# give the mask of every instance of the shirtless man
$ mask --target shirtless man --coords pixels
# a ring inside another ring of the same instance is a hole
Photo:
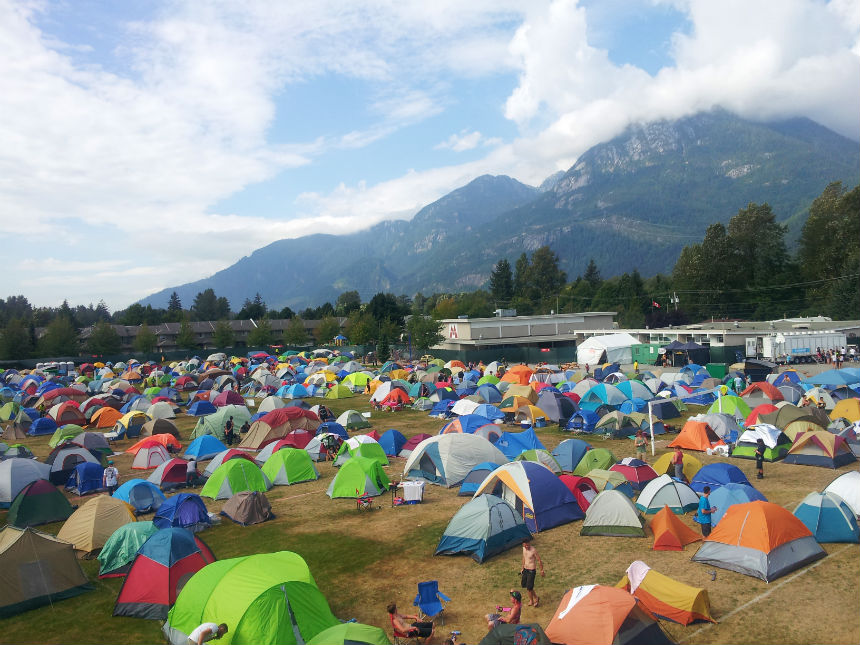
[[[489,614],[485,616],[488,624],[488,629],[491,630],[500,623],[515,624],[519,624],[521,615],[522,600],[520,592],[512,589],[510,592],[511,604],[513,605],[509,608],[496,607],[498,611],[508,611],[504,616],[498,613]]]
[[[434,634],[435,628],[433,622],[419,622],[419,616],[415,615],[411,615],[399,614],[395,603],[390,603],[387,607],[391,624],[395,631],[401,634],[405,634],[409,638],[421,638],[426,645]],[[410,620],[415,622],[408,623]]]
[[[532,545],[530,540],[526,540],[522,546],[522,555],[521,586],[527,590],[529,597],[528,605],[536,607],[539,606],[539,598],[534,591],[534,585],[537,569],[539,565],[541,577],[545,576],[544,566],[540,556],[536,550]]]

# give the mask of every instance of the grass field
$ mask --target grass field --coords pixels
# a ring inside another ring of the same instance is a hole
[[[227,520],[199,534],[219,558],[291,549],[304,557],[336,616],[379,626],[390,632],[385,606],[392,600],[409,613],[419,580],[438,579],[441,590],[452,598],[434,642],[441,642],[453,628],[462,631],[461,642],[476,643],[487,632],[482,616],[507,600],[508,590],[519,586],[520,548],[513,549],[480,565],[466,557],[433,557],[434,549],[447,523],[466,499],[449,490],[427,485],[423,504],[392,507],[390,494],[377,498],[373,512],[358,511],[353,500],[330,500],[324,493],[335,471],[330,462],[318,464],[320,480],[271,490],[268,495],[277,519],[261,525],[243,528]],[[566,589],[583,584],[616,584],[631,561],[640,559],[662,573],[686,583],[708,589],[717,624],[682,626],[664,622],[664,628],[678,643],[860,643],[860,547],[856,545],[823,545],[829,557],[770,584],[722,569],[711,582],[710,568],[689,561],[698,545],[690,545],[684,552],[650,551],[652,538],[580,537],[580,521],[537,534],[534,543],[546,566],[546,578],[539,578],[536,587],[542,601],[539,608],[524,607],[523,620],[547,625]],[[96,589],[90,593],[2,621],[2,643],[163,643],[159,622],[111,616],[121,579],[98,580],[98,560],[83,560],[83,568]],[[755,484],[770,500],[791,510],[811,491],[822,489],[848,466],[839,470],[766,463],[764,480]],[[437,433],[443,423],[422,412],[374,413],[371,422],[380,433],[394,427],[408,437],[418,432]],[[633,455],[632,441],[598,441],[597,445],[611,449],[618,459]],[[337,414],[348,408],[369,411],[365,395],[329,405]],[[537,432],[549,450],[570,434],[548,427]],[[48,454],[47,437],[25,441],[40,458]],[[114,457],[124,479],[131,477],[131,455]],[[400,479],[405,460],[395,458],[387,471],[392,479]],[[182,416],[177,422],[186,441],[195,419]],[[747,460],[733,460],[753,482],[755,464]],[[206,500],[209,511],[219,511],[223,503]],[[657,441],[657,456],[667,451],[664,441]],[[56,534],[60,524],[40,528]],[[122,441],[116,449],[126,449],[133,441]],[[683,520],[698,531],[689,514]],[[705,464],[714,458],[697,455]]]

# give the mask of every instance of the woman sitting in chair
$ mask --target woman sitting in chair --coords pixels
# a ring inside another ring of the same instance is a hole
[[[426,645],[434,633],[435,628],[433,622],[417,622],[420,616],[414,615],[402,615],[397,612],[397,608],[395,603],[390,603],[387,608],[395,637],[419,638],[423,638]],[[417,621],[407,624],[407,620]]]

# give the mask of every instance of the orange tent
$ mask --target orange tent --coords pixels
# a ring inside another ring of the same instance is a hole
[[[682,551],[685,545],[702,540],[702,536],[689,527],[677,516],[671,510],[667,504],[653,517],[650,526],[654,536],[653,550],[669,550]]]
[[[379,404],[388,406],[407,405],[411,403],[411,400],[408,394],[399,388],[393,388]]]
[[[625,575],[616,587],[626,590],[633,595],[650,611],[657,617],[685,625],[698,621],[717,622],[710,616],[710,604],[707,590],[686,585],[656,571],[641,561],[634,561],[627,570]]]
[[[136,455],[140,449],[156,445],[161,445],[165,447],[171,446],[177,450],[181,448],[180,442],[171,434],[156,434],[142,439],[125,451],[125,452]]]
[[[90,426],[97,428],[113,428],[117,421],[123,417],[123,413],[109,406],[103,406],[94,413],[93,414],[90,421]]]
[[[777,504],[761,501],[731,505],[691,560],[705,564],[731,570],[762,579],[769,582],[826,555],[808,528],[788,510]]]
[[[852,422],[860,421],[860,399],[856,398],[847,398],[837,402],[837,403],[830,415],[831,420],[835,420],[841,417],[845,418]]]
[[[528,386],[530,378],[535,372],[525,365],[515,365],[507,370],[500,380],[516,384]]]
[[[599,585],[589,585],[574,588],[565,594],[545,632],[552,643],[563,645],[624,645],[629,642],[637,642],[661,645],[673,643],[662,630],[652,614],[632,595],[621,589]]]
[[[743,398],[763,399],[767,398],[773,403],[783,401],[784,397],[781,391],[776,387],[770,383],[766,382],[755,382],[742,391],[739,396]]]
[[[744,425],[748,428],[764,421],[759,418],[763,415],[770,414],[774,412],[778,412],[778,408],[774,405],[770,403],[762,403],[753,408],[748,416],[746,417]]]
[[[507,397],[502,401],[505,405],[499,409],[503,412],[515,413],[520,407],[531,405],[531,402],[526,398],[519,396],[510,396],[512,397]]]
[[[668,444],[668,447],[680,447],[684,449],[699,451],[705,451],[718,445],[725,445],[725,443],[721,440],[707,423],[702,421],[696,421],[691,419],[687,421],[679,434],[672,442]]]

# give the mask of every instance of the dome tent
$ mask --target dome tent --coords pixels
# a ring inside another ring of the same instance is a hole
[[[768,501],[765,496],[751,485],[743,484],[729,483],[721,486],[712,491],[709,498],[712,509],[715,509],[711,515],[711,521],[713,526],[717,525],[723,516],[731,506],[738,504],[742,504],[754,501]]]
[[[702,536],[682,522],[680,518],[666,505],[655,514],[651,522],[650,527],[654,536],[653,550],[669,550],[682,551],[687,544],[702,540]]]
[[[130,504],[134,509],[136,513],[144,513],[157,510],[166,499],[160,488],[151,482],[136,478],[125,481],[113,494],[114,497]]]
[[[141,545],[153,534],[159,530],[152,521],[140,521],[123,525],[112,533],[99,553],[98,558],[100,565],[99,578],[120,577],[126,575]]]
[[[28,484],[21,490],[12,502],[6,520],[9,525],[21,528],[65,520],[73,514],[73,509],[67,499],[55,486],[45,479],[39,479]]]
[[[493,495],[483,494],[474,498],[461,507],[450,521],[437,546],[435,555],[466,553],[479,563],[518,544],[530,539],[531,535],[520,515],[512,506],[500,498]]]
[[[821,543],[844,542],[860,542],[860,530],[853,511],[842,499],[835,494],[826,492],[812,492],[796,508],[793,513],[811,531],[817,542]]]
[[[260,523],[274,518],[269,501],[263,493],[252,491],[245,491],[233,495],[224,505],[220,514],[243,526]]]
[[[587,442],[580,439],[565,439],[559,443],[557,447],[551,453],[565,472],[572,472],[581,460],[585,453],[592,448]]]
[[[737,467],[731,464],[723,462],[715,462],[703,466],[696,474],[690,482],[690,488],[701,495],[705,486],[710,486],[712,492],[724,485],[730,483],[742,484],[750,486],[751,485],[745,474]]]
[[[480,485],[492,471],[498,468],[500,464],[492,462],[483,462],[473,467],[462,481],[458,492],[458,496],[468,496],[472,498]]]
[[[688,625],[695,622],[717,622],[711,617],[709,596],[706,589],[688,586],[656,571],[641,561],[634,561],[627,570],[626,574],[616,586],[626,590],[638,599],[644,607],[657,617],[683,625]],[[670,511],[665,517],[679,521]]]
[[[429,482],[449,488],[460,484],[472,468],[480,463],[488,461],[502,465],[508,461],[504,454],[486,439],[475,435],[454,433],[434,436],[426,439],[416,446],[406,461],[403,472],[404,479],[423,479]]]
[[[183,527],[196,532],[211,525],[211,521],[205,504],[199,495],[187,493],[180,493],[168,498],[159,508],[152,520],[154,525],[159,528],[165,528],[173,526]]]
[[[849,471],[837,477],[825,488],[825,492],[834,493],[843,499],[853,511],[856,517],[860,520],[860,472],[856,471]]]
[[[675,514],[683,514],[697,509],[699,498],[691,487],[664,474],[650,481],[641,492],[636,503],[636,507],[647,514],[653,514],[659,512],[664,506],[668,506]]]
[[[244,459],[232,459],[225,462],[215,470],[200,492],[201,497],[208,497],[212,499],[227,499],[238,492],[249,490],[264,492],[272,488],[272,483],[254,462]]]
[[[123,525],[135,521],[133,510],[130,505],[118,499],[105,495],[100,495],[89,500],[75,511],[66,521],[58,532],[57,537],[72,544],[76,550],[86,554],[100,549],[114,531]]]
[[[611,489],[603,491],[597,495],[589,507],[582,525],[580,535],[587,536],[645,537],[644,521],[631,500],[623,493],[617,490]]]
[[[332,498],[356,498],[365,494],[376,496],[380,495],[388,489],[390,481],[378,461],[362,457],[354,457],[340,468],[327,489],[326,494]]]
[[[319,590],[304,560],[297,554],[285,551],[215,561],[193,575],[180,592],[163,628],[165,636],[171,645],[186,645],[190,633],[203,622],[226,622],[230,627],[229,642],[235,645],[261,645],[279,643],[287,644],[297,642],[297,638],[307,641],[323,631],[340,623],[332,614],[327,602]]]
[[[263,465],[262,472],[274,485],[289,485],[318,479],[319,475],[309,455],[306,451],[293,448],[283,448],[270,456]]]

